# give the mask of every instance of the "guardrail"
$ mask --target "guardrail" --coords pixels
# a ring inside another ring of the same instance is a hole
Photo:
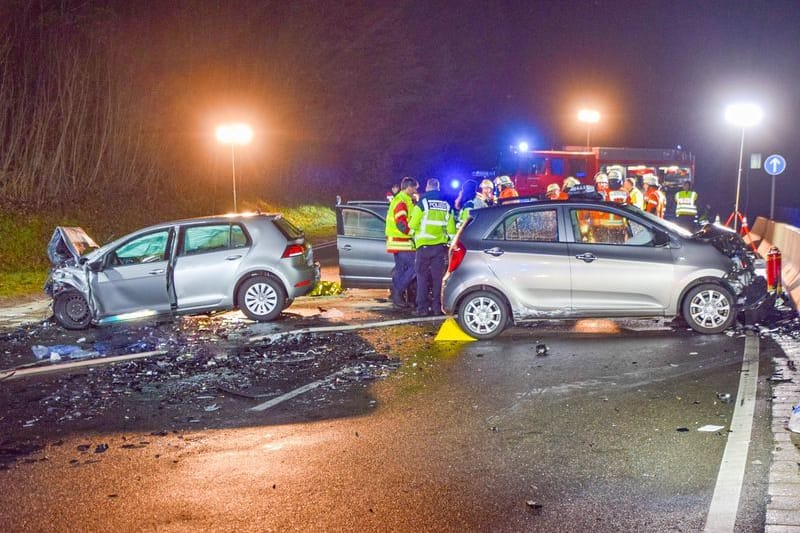
[[[782,254],[782,285],[786,293],[790,295],[796,306],[800,307],[800,229],[791,225],[770,220],[763,217],[758,217],[751,230],[752,241],[758,244],[758,253],[764,258],[772,246],[778,247]]]

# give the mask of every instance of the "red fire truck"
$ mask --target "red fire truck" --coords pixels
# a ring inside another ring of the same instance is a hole
[[[657,175],[668,200],[687,181],[693,186],[695,171],[695,157],[689,152],[679,149],[621,148],[611,147],[566,147],[562,150],[523,150],[513,146],[501,156],[497,170],[498,175],[506,174],[512,178],[520,195],[543,195],[548,185],[554,183],[561,185],[564,179],[569,176],[577,177],[584,184],[593,184],[593,177],[598,171],[607,172],[612,169],[618,169],[623,177],[635,177],[641,187],[641,177],[651,173]]]

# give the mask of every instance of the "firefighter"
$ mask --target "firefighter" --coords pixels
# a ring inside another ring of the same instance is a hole
[[[576,178],[572,176],[568,176],[570,177],[565,178],[563,182],[561,187],[562,191],[568,195],[570,189],[576,185],[580,185],[580,181]]]
[[[568,200],[568,195],[562,191],[557,183],[552,183],[547,187],[546,194],[547,199],[554,200]]]
[[[494,192],[494,185],[492,181],[488,179],[483,179],[480,184],[480,190],[476,196],[474,208],[480,208],[489,207],[496,204]]]
[[[448,243],[456,231],[454,214],[449,204],[440,193],[439,180],[432,178],[427,181],[425,193],[417,204],[413,207],[409,224],[414,234],[414,244],[416,249],[415,270],[417,281],[417,290],[415,316],[442,315],[441,296],[442,283],[446,268]]]
[[[508,175],[504,175],[499,177],[495,181],[499,191],[498,199],[503,200],[503,199],[514,198],[520,196],[516,190],[512,181]]]
[[[625,204],[629,203],[628,193],[622,189],[622,184],[623,182],[621,173],[617,170],[608,170],[609,189],[608,196],[609,200],[616,203]]]
[[[687,229],[691,230],[694,229],[696,217],[698,213],[697,202],[698,196],[697,192],[691,190],[691,184],[688,180],[682,183],[682,190],[677,192],[675,195],[676,211],[675,209],[676,218],[676,222]]]
[[[664,218],[666,203],[666,197],[659,189],[658,178],[652,174],[646,174],[643,179],[645,186],[644,196],[645,200],[645,211],[653,214],[661,218]]]
[[[604,201],[609,201],[609,177],[604,173],[600,172],[595,175],[594,179],[595,183],[595,188],[596,192],[602,195]]]
[[[633,177],[627,177],[623,183],[623,189],[628,195],[628,203],[640,209],[644,210],[644,197],[641,191],[636,187],[636,179]]]
[[[404,308],[410,305],[402,298],[414,278],[415,250],[409,221],[411,211],[414,206],[413,197],[417,192],[418,184],[417,180],[411,177],[404,177],[400,185],[400,190],[393,197],[390,203],[386,218],[385,231],[387,252],[393,254],[395,267],[392,276],[392,302],[395,307]]]

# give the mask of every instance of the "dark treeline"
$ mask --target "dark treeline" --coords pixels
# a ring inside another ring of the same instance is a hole
[[[390,2],[379,9],[361,2],[226,2],[190,0],[167,2],[7,0],[0,10],[0,69],[0,194],[3,206],[24,209],[102,201],[106,205],[130,206],[180,199],[209,210],[214,196],[230,197],[230,150],[217,144],[213,135],[215,124],[230,119],[251,121],[257,132],[253,144],[237,150],[237,166],[243,199],[330,200],[336,193],[378,196],[404,173],[433,172],[452,162],[463,171],[472,166],[477,142],[492,143],[485,133],[471,126],[476,117],[488,114],[477,99],[469,98],[479,89],[485,93],[492,66],[479,79],[458,69],[464,57],[475,56],[489,32],[479,20],[452,13],[446,18],[417,25],[427,14],[415,12],[414,2]],[[440,39],[454,24],[463,26],[453,37]],[[437,41],[442,45],[431,49],[419,43]]]

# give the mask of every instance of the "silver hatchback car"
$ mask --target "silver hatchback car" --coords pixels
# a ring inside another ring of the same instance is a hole
[[[44,290],[53,298],[53,311],[56,321],[68,330],[161,314],[194,314],[238,308],[255,321],[271,321],[295,299],[311,291],[320,277],[319,264],[313,261],[313,252],[302,231],[278,214],[237,214],[167,222],[142,229],[100,247],[80,228],[57,227],[48,246],[48,255],[53,265]]]
[[[720,333],[734,322],[738,311],[757,308],[767,301],[765,279],[754,272],[754,257],[737,234],[725,228],[709,224],[695,234],[633,207],[591,200],[570,199],[566,201],[547,201],[507,205],[471,211],[472,218],[460,231],[450,250],[450,261],[443,290],[443,308],[448,313],[455,313],[462,328],[475,338],[495,338],[509,323],[544,318],[627,317],[663,317],[682,316],[694,330],[703,333]]]

